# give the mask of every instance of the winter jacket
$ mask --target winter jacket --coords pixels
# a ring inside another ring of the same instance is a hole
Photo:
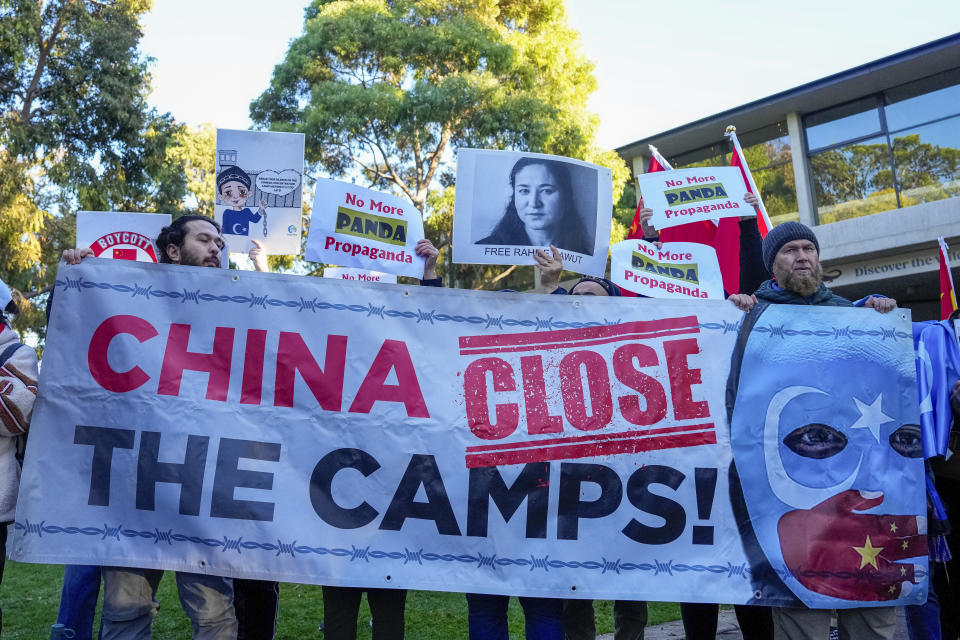
[[[773,280],[766,280],[755,293],[758,301],[779,304],[788,304],[850,307],[854,306],[852,302],[834,293],[821,283],[812,296],[806,298],[796,293],[775,286]]]
[[[0,523],[13,521],[20,479],[20,465],[17,459],[17,449],[27,432],[37,392],[38,364],[36,353],[32,348],[22,345],[15,331],[0,316],[0,354],[5,354],[12,345],[20,345],[0,367]]]

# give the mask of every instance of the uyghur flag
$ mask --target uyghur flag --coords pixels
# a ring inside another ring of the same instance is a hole
[[[946,455],[952,419],[950,397],[954,383],[960,379],[960,345],[950,323],[945,321],[935,322],[914,322],[913,330],[916,353],[917,380],[920,403],[920,422],[924,458]]]
[[[951,274],[948,253],[948,247],[943,238],[938,238],[939,250],[939,257],[940,305],[940,310],[941,320],[946,320],[958,307],[956,295]]]

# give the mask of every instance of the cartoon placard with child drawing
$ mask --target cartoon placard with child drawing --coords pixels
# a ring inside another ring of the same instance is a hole
[[[215,217],[222,227],[223,235],[231,253],[246,253],[253,246],[252,241],[258,240],[267,255],[298,255],[300,251],[302,208],[302,178],[304,162],[304,134],[217,129]]]

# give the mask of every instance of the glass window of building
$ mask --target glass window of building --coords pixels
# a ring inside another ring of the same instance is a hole
[[[956,115],[960,112],[960,68],[949,72],[926,78],[889,90],[885,94],[885,113],[888,129],[893,132],[921,123],[929,122]]]
[[[870,97],[834,107],[806,116],[805,120],[807,143],[811,152],[833,146],[841,143],[871,136],[881,133],[881,124],[876,97]]]
[[[819,223],[827,223],[960,195],[960,68],[894,88],[860,100],[806,116],[804,120],[808,140],[809,158],[815,185]]]
[[[668,161],[674,169],[716,166],[723,166],[727,163],[724,155],[726,150],[726,141],[724,140],[672,157],[667,157]]]

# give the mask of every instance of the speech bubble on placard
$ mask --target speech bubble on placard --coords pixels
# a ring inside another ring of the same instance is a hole
[[[285,195],[294,191],[300,185],[301,177],[297,171],[293,170],[286,170],[279,172],[270,170],[266,170],[258,174],[256,178],[256,185],[259,190],[263,192],[278,196]]]

